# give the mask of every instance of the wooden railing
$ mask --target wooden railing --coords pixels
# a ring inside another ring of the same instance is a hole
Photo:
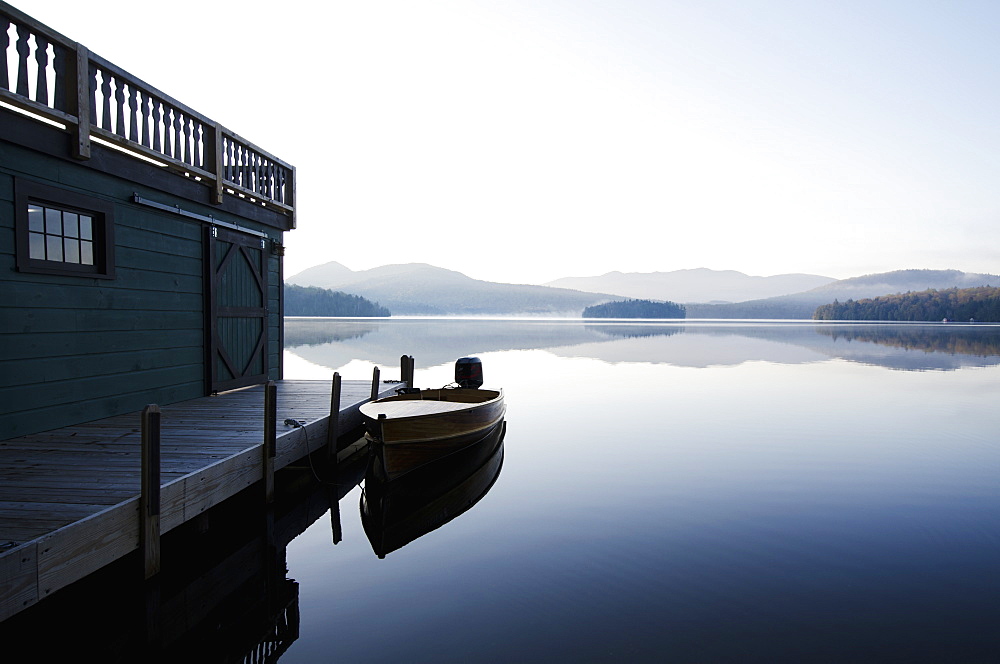
[[[74,155],[81,160],[90,158],[92,138],[108,142],[212,187],[211,201],[219,205],[228,193],[265,206],[274,207],[291,217],[294,225],[295,168],[104,59],[0,0],[0,101],[63,127],[76,135]]]

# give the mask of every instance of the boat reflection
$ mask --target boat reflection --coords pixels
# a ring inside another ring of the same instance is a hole
[[[506,422],[502,422],[482,440],[446,457],[425,465],[397,479],[384,480],[375,463],[371,464],[365,476],[365,486],[361,496],[360,507],[362,524],[375,554],[381,558],[451,521],[474,506],[489,492],[499,476],[503,462]]]

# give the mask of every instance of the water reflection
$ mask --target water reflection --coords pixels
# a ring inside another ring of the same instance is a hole
[[[286,343],[289,351],[315,364],[335,369],[359,358],[383,366],[395,366],[401,354],[414,354],[422,366],[439,366],[453,361],[457,354],[477,354],[517,350],[545,350],[562,357],[585,357],[612,363],[626,362],[664,364],[685,367],[733,366],[752,361],[797,364],[835,359],[901,370],[951,370],[1000,364],[1000,326],[957,324],[851,324],[800,322],[790,323],[689,321],[674,323],[646,322],[589,322],[578,320],[446,319],[384,319],[363,321],[342,319],[289,319],[286,323]]]
[[[378,324],[365,321],[321,318],[288,318],[285,324],[285,343],[287,347],[310,346],[361,338],[378,329]]]
[[[488,493],[499,477],[504,455],[503,440],[506,428],[505,422],[485,439],[449,456],[429,464],[391,481],[383,479],[376,463],[370,464],[360,505],[362,525],[376,555],[381,558],[449,522],[470,509]]]
[[[604,336],[609,339],[620,338],[639,338],[673,336],[685,332],[685,327],[678,325],[665,325],[645,324],[641,325],[623,324],[615,325],[586,323],[584,328],[595,334]]]
[[[997,362],[993,327],[842,325],[684,322],[679,324],[564,321],[381,320],[354,348],[356,358],[393,365],[404,351],[416,355],[421,385],[449,372],[431,366],[436,361],[449,368],[457,355],[484,353],[486,379],[503,385],[517,424],[504,439],[503,475],[471,511],[379,560],[371,551],[389,543],[366,535],[358,519],[345,519],[346,541],[330,558],[323,531],[314,547],[306,535],[290,548],[289,563],[303,589],[302,636],[287,655],[288,663],[318,661],[328,651],[348,661],[458,662],[511,661],[996,661],[1000,648],[993,625],[1000,616],[1000,521],[998,368],[945,372],[887,371],[883,367],[955,367]],[[985,339],[982,358],[955,341]],[[379,616],[379,639],[371,639],[371,616]]]
[[[818,326],[817,332],[837,340],[860,341],[909,350],[986,357],[1000,355],[1000,326],[978,326],[953,324],[946,326],[932,326],[937,330],[937,334],[928,334],[928,326],[900,325],[868,326]]]
[[[331,538],[335,544],[340,538],[339,501],[361,482],[367,463],[363,457],[354,462],[342,464],[335,476],[330,469],[316,469],[324,481],[318,482],[311,468],[278,473],[277,501],[272,509],[264,509],[260,486],[251,487],[197,519],[166,534],[162,542],[163,569],[155,580],[142,584],[142,563],[136,552],[64,589],[57,594],[0,623],[0,638],[7,644],[22,642],[27,634],[57,633],[59,638],[48,639],[44,645],[44,661],[74,661],[84,649],[92,660],[102,662],[176,661],[219,662],[276,662],[300,636],[300,585],[287,576],[286,551],[289,543],[329,513]]]

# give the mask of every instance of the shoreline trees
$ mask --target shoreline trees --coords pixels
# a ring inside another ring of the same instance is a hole
[[[317,287],[307,287],[285,284],[285,316],[327,316],[350,317],[388,317],[392,314],[388,309],[363,297]]]
[[[987,286],[963,289],[955,288],[940,290],[932,289],[920,292],[911,292],[857,300],[838,301],[818,307],[813,315],[814,320],[866,320],[889,321],[937,321],[946,320],[966,321],[971,319],[983,322],[1000,322],[1000,288]]]
[[[649,300],[631,299],[609,302],[603,304],[585,307],[582,318],[635,318],[658,319],[682,319],[686,317],[686,310],[684,306],[673,302],[667,301],[662,302]]]

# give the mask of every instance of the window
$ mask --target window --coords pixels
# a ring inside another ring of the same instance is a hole
[[[29,200],[28,205],[29,235],[29,257],[34,260],[45,260],[76,265],[94,266],[93,233],[93,215],[88,215],[68,210],[63,210]]]
[[[113,221],[112,206],[98,199],[22,180],[16,182],[17,230],[17,263],[19,271],[39,273],[110,278],[114,278],[113,243]]]

